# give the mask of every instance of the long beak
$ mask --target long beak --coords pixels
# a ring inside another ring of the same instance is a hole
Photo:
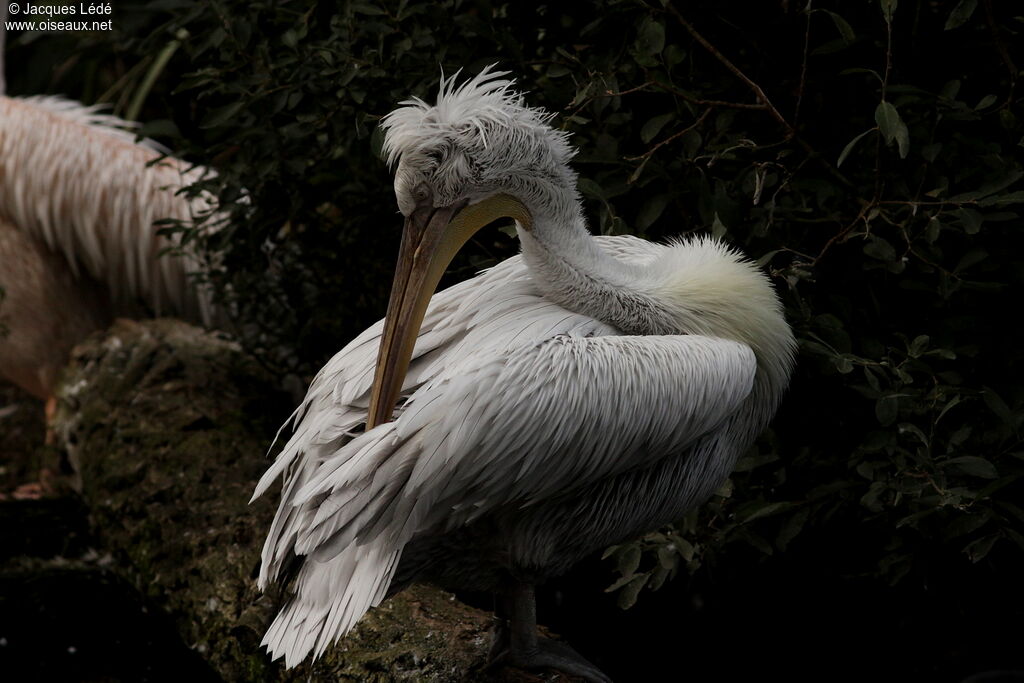
[[[498,195],[466,208],[465,202],[443,208],[425,207],[416,209],[406,220],[393,284],[385,320],[370,399],[367,430],[392,419],[393,410],[400,394],[427,306],[445,270],[458,251],[481,227],[501,217],[513,217],[528,229],[532,227],[529,214],[519,201],[506,195]]]

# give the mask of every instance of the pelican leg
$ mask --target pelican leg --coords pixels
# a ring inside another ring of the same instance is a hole
[[[540,669],[553,669],[572,676],[581,678],[589,683],[612,683],[610,678],[566,644],[538,636],[537,631],[535,595],[533,584],[517,583],[505,594],[496,599],[496,624],[489,656],[490,661],[488,668],[505,665],[531,670]]]
[[[57,410],[57,397],[51,394],[47,398],[44,405],[45,426],[44,445],[51,446],[56,445],[57,441],[55,433],[52,426]]]
[[[496,665],[498,661],[510,647],[509,615],[511,610],[508,597],[502,593],[494,594],[493,625],[491,633],[491,643],[487,657],[488,667]]]
[[[57,484],[58,474],[51,468],[45,465],[40,468],[38,481],[21,484],[11,492],[10,497],[16,500],[34,500],[55,495],[58,489]],[[56,397],[50,395],[44,405],[45,427],[44,446],[54,446],[56,442],[56,436],[52,428],[52,421],[56,411],[57,403]]]

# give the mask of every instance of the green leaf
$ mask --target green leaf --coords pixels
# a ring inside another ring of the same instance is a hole
[[[645,204],[638,214],[635,227],[637,231],[644,232],[660,217],[672,199],[671,195],[666,193],[654,197]]]
[[[972,249],[962,256],[953,272],[959,273],[983,261],[989,257],[989,253],[983,249],[978,248]]]
[[[997,98],[995,95],[990,94],[983,97],[974,108],[976,112],[987,108],[996,102]]]
[[[896,524],[896,528],[901,528],[909,525],[912,527],[916,527],[918,521],[931,515],[937,511],[937,508],[931,508],[919,511],[906,516],[900,519]]]
[[[649,574],[644,574],[635,577],[628,583],[624,586],[619,594],[617,604],[623,610],[628,609],[635,604],[640,591],[647,582],[649,578]]]
[[[748,455],[743,457],[738,461],[733,470],[735,472],[745,472],[753,470],[764,465],[769,464],[778,460],[778,456],[773,454],[763,456],[759,455]]]
[[[874,481],[870,486],[868,492],[861,498],[860,503],[873,512],[880,512],[883,508],[883,504],[878,500],[887,489],[887,484],[883,481]]]
[[[919,427],[912,423],[904,422],[905,423],[900,423],[898,427],[900,434],[906,434],[908,433],[914,435],[924,446],[929,447],[929,440],[928,438]]]
[[[836,166],[840,167],[852,150],[860,140],[869,134],[877,130],[876,128],[871,128],[854,137],[853,139],[849,141],[842,151],[838,158]]]
[[[981,213],[973,209],[964,207],[956,210],[954,213],[959,219],[964,228],[965,233],[970,235],[978,233],[984,219]]]
[[[961,445],[971,436],[973,429],[970,424],[966,424],[957,429],[950,435],[949,440],[950,445],[954,447]]]
[[[1010,514],[1017,520],[1022,523],[1024,523],[1024,510],[1014,504],[1004,500],[999,500],[996,504],[999,509]]]
[[[883,16],[887,24],[891,23],[895,11],[898,3],[897,0],[880,0],[880,4]]]
[[[666,62],[669,67],[675,66],[683,61],[686,57],[687,53],[681,46],[673,43],[673,44],[668,45],[664,52],[664,57]]]
[[[1024,471],[1018,471],[1014,473],[1000,478],[991,482],[976,493],[975,500],[983,500],[992,496],[992,494],[1024,477]]]
[[[977,0],[961,0],[952,10],[944,26],[944,30],[947,31],[954,29],[964,24],[971,16],[975,10],[977,5]]]
[[[639,546],[634,544],[626,547],[619,555],[617,565],[618,571],[624,576],[632,576],[638,570],[641,560],[642,554]]]
[[[895,131],[901,119],[894,105],[884,100],[877,105],[874,115],[875,120],[879,128],[887,142],[892,142],[895,138]]]
[[[622,576],[605,589],[605,592],[613,592],[620,589],[635,578],[632,574],[628,576]]]
[[[665,32],[663,24],[652,19],[646,25],[640,36],[641,41],[647,51],[647,54],[654,55],[660,54],[664,48],[665,44]]]
[[[658,61],[654,58],[661,53],[665,46],[665,34],[664,25],[649,16],[642,21],[634,47],[638,62],[643,66],[654,66]]]
[[[383,150],[383,144],[385,136],[382,128],[378,126],[375,126],[371,134],[370,141],[371,150],[376,157],[382,161],[384,161]]]
[[[658,565],[652,572],[646,587],[651,591],[656,591],[661,588],[665,581],[671,574],[672,571]]]
[[[685,561],[689,563],[693,560],[695,553],[695,548],[687,539],[677,536],[673,536],[673,543],[676,547],[677,551]]]
[[[900,553],[887,556],[879,562],[879,573],[887,578],[889,585],[896,585],[910,570],[912,566],[912,556],[905,553]]]
[[[918,335],[909,346],[908,351],[908,355],[914,358],[919,357],[928,347],[931,338],[927,335]]]
[[[899,154],[901,159],[905,159],[909,152],[910,144],[909,131],[907,126],[901,120],[896,132],[896,138]]]
[[[770,556],[774,554],[774,548],[769,542],[759,535],[750,531],[746,526],[736,533],[737,538],[746,542],[764,554]]]
[[[991,411],[1005,424],[1013,427],[1013,415],[1009,407],[997,393],[988,387],[982,393],[983,399]]]
[[[697,130],[691,129],[682,135],[679,141],[686,159],[693,159],[697,154],[700,149],[703,142],[703,137]]]
[[[1003,529],[1010,538],[1010,539],[1014,541],[1021,550],[1024,551],[1024,535],[1010,528]]]
[[[934,142],[936,143],[931,143],[921,148],[921,154],[924,159],[930,163],[935,161],[944,146],[941,142]]]
[[[641,130],[641,139],[645,144],[653,140],[664,126],[667,123],[677,117],[674,112],[653,117],[645,123]]]
[[[794,503],[786,501],[780,501],[766,504],[759,507],[740,521],[746,523],[784,511],[793,507]]]
[[[776,544],[780,550],[785,550],[791,542],[802,530],[810,516],[810,507],[804,506],[789,518],[780,531],[776,539]]]
[[[837,13],[829,10],[823,10],[829,15],[842,38],[848,44],[854,42],[856,38],[856,35],[849,23],[841,16]]]
[[[863,248],[863,252],[867,255],[884,262],[891,262],[896,260],[897,256],[896,251],[888,241],[882,238],[872,235]]]
[[[983,184],[976,190],[956,195],[949,199],[953,202],[960,202],[980,199],[999,192],[1020,180],[1024,175],[1024,171],[1014,170],[989,180]]]
[[[213,110],[205,116],[199,127],[205,129],[216,127],[226,122],[237,114],[244,105],[244,101],[237,101]]]
[[[946,528],[943,533],[943,538],[949,540],[972,533],[985,525],[989,520],[989,514],[961,514],[954,519]]]
[[[872,69],[861,67],[850,67],[852,68],[845,69],[839,72],[839,75],[865,74],[869,74],[875,77],[879,82],[881,84],[883,80],[880,74],[876,71]]]
[[[883,99],[875,109],[875,120],[888,145],[895,141],[898,145],[900,157],[905,158],[909,150],[909,132],[906,125],[902,120],[895,106]]]
[[[892,425],[896,420],[898,416],[898,395],[887,395],[879,398],[876,402],[875,411],[876,417],[881,425],[886,427]]]
[[[873,475],[876,462],[865,461],[858,464],[855,471],[861,476],[869,481],[873,481],[874,477]]]
[[[358,14],[362,14],[370,16],[381,16],[386,14],[385,10],[368,2],[357,2],[352,5],[353,11]]]
[[[881,393],[881,385],[879,379],[880,372],[877,370],[868,366],[864,366],[862,369],[866,380],[869,386],[876,394]]]
[[[716,211],[711,228],[712,236],[717,239],[721,239],[728,233],[728,229],[721,220],[717,212]]]
[[[998,206],[1003,206],[1017,204],[1024,204],[1024,191],[1016,191],[1002,195],[997,195],[983,199],[978,201],[978,205],[983,207]]]
[[[814,56],[832,54],[848,47],[850,43],[841,37],[827,42],[826,42],[813,49],[810,54]]]
[[[676,552],[674,547],[670,545],[664,545],[659,547],[657,552],[659,561],[659,564],[662,568],[671,570],[678,566],[679,556]]]
[[[972,562],[976,563],[982,560],[990,551],[999,537],[996,533],[977,540],[967,545],[964,550]]]
[[[962,84],[959,79],[955,79],[949,81],[944,84],[940,92],[940,97],[941,97],[947,100],[954,101],[959,92]]]
[[[941,465],[943,467],[951,467],[955,470],[968,475],[986,479],[994,479],[998,478],[998,473],[994,465],[986,459],[976,456],[961,456],[944,461]]]
[[[586,197],[596,199],[604,199],[604,192],[601,186],[594,181],[588,178],[580,178],[577,183],[579,191]]]
[[[582,103],[589,97],[591,90],[595,89],[596,85],[593,80],[589,80],[577,87],[577,91],[574,98],[570,104],[570,106],[578,106]]]

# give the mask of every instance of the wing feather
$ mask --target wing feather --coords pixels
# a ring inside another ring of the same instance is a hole
[[[331,564],[361,548],[388,559],[417,534],[451,530],[505,504],[525,506],[681,452],[728,419],[751,391],[756,364],[752,351],[742,344],[706,337],[571,337],[566,335],[516,351],[507,359],[479,360],[477,366],[421,387],[410,397],[402,417],[359,436],[344,446],[293,496],[292,505],[306,515],[305,528],[296,531],[295,551],[310,555],[304,567]],[[582,399],[563,401],[574,394],[547,380],[563,370],[578,378],[576,387],[590,387]],[[366,580],[328,596],[330,603],[355,601]],[[347,613],[342,622],[352,625],[358,617]],[[512,378],[516,383],[514,391],[501,391]],[[331,631],[334,639],[348,629]],[[395,570],[392,562],[379,571]],[[372,603],[362,600],[360,610]]]
[[[501,505],[528,505],[679,452],[726,421],[750,392],[756,364],[751,349],[738,343],[703,336],[622,336],[610,326],[547,301],[539,293],[519,257],[432,297],[402,390],[405,401],[396,420],[361,434],[383,323],[372,326],[346,346],[320,371],[290,421],[295,430],[256,488],[255,499],[280,475],[286,476],[281,504],[264,547],[260,586],[274,579],[292,553],[309,556],[301,568],[294,598],[279,615],[264,640],[271,652],[297,663],[313,649],[318,653],[351,628],[361,615],[383,597],[406,542],[416,535],[465,525]],[[654,257],[657,247],[636,238],[599,238],[602,245],[623,259],[641,263]]]

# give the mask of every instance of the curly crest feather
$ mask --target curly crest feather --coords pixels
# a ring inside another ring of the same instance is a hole
[[[456,86],[461,69],[449,77],[441,77],[436,103],[431,105],[417,97],[401,102],[400,107],[384,117],[380,126],[386,132],[383,151],[388,164],[394,166],[404,156],[447,139],[463,145],[477,143],[486,150],[495,135],[507,135],[513,138],[541,137],[550,142],[556,141],[559,162],[566,162],[575,154],[568,144],[568,133],[553,130],[549,124],[554,115],[541,109],[527,106],[521,93],[513,90],[514,80],[502,78],[510,72],[494,70],[491,64],[474,77]],[[515,145],[516,139],[505,141]]]

